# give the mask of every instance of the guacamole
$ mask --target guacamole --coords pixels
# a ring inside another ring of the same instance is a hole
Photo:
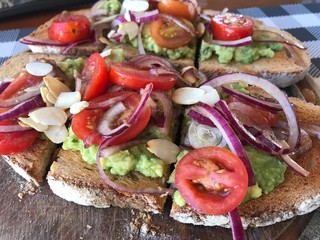
[[[78,73],[81,73],[84,66],[84,62],[85,62],[83,58],[80,57],[76,59],[67,59],[63,61],[57,62],[57,66],[65,73],[70,82],[74,82],[74,76],[73,78],[74,72],[75,69]]]
[[[257,185],[249,187],[247,195],[244,199],[243,202],[247,201],[251,199],[261,197],[262,193],[267,194],[273,190],[277,185],[281,184],[284,180],[284,175],[287,165],[274,156],[268,155],[257,149],[251,146],[247,145],[245,148],[252,166],[256,179]],[[172,199],[180,206],[184,206],[185,202],[180,194],[174,194]],[[179,161],[188,151],[184,150],[178,155],[177,160]],[[170,183],[174,183],[174,171],[173,171],[168,181]]]
[[[154,178],[158,177],[162,177],[168,168],[167,164],[150,152],[149,152],[144,144],[143,144],[128,148],[130,149],[120,151],[112,155],[107,158],[101,158],[101,164],[104,169],[108,169],[112,174],[121,175],[125,175],[131,171],[137,171],[141,173],[145,176]],[[75,150],[80,151],[82,156],[83,160],[90,164],[96,164],[96,156],[98,149],[98,145],[92,145],[88,148],[84,148],[83,141],[78,138],[73,132],[70,127],[68,139],[63,143],[62,148],[65,150]]]
[[[203,41],[201,46],[200,53],[200,61],[204,61],[209,59],[215,55],[218,59],[218,63],[228,64],[233,60],[240,63],[249,64],[259,59],[264,57],[268,58],[272,58],[275,54],[275,52],[283,50],[283,45],[280,43],[253,43],[245,46],[237,47],[227,47],[216,45],[210,44]]]
[[[118,0],[104,0],[100,6],[99,9],[103,9],[106,10],[107,16],[110,16],[115,15],[119,13],[121,9],[121,2]]]

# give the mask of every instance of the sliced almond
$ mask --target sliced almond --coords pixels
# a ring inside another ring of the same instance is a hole
[[[173,102],[178,103],[176,104],[189,105],[194,104],[200,101],[200,98],[203,97],[206,92],[205,91],[205,90],[198,88],[187,87],[183,87],[178,89],[173,92],[172,97]]]
[[[19,125],[24,126],[31,127],[40,132],[43,132],[47,130],[48,129],[48,125],[44,125],[40,123],[35,122],[32,118],[28,117],[29,118],[21,117],[17,119],[20,121],[18,121]]]
[[[68,135],[68,131],[65,125],[61,125],[63,126],[49,126],[49,128],[44,132],[47,137],[54,143],[58,144],[61,143],[67,139]]]
[[[55,103],[55,107],[57,107],[63,109],[67,109],[71,107],[74,104],[81,101],[81,95],[79,91],[74,91],[76,92],[64,92],[59,95]]]
[[[55,125],[60,126],[64,125],[67,120],[67,115],[64,110],[54,107],[41,107],[43,108],[39,108],[29,113],[29,118],[30,116],[34,122],[46,125]]]
[[[200,101],[207,104],[211,106],[214,106],[220,99],[220,97],[216,89],[211,86],[202,86],[199,88],[205,90],[206,93],[201,97],[200,96]]]
[[[139,31],[139,27],[137,23],[132,21],[128,22],[125,22],[120,24],[117,32],[124,35],[127,34],[129,38],[130,41],[136,37],[137,37]]]
[[[71,106],[70,107],[70,113],[72,114],[76,114],[80,112],[89,106],[89,103],[86,101],[82,101],[78,102],[74,104]]]
[[[149,9],[149,5],[148,1],[140,0],[132,0],[130,1],[126,1],[123,3],[123,7],[128,11],[143,12]]]
[[[26,64],[26,68],[27,72],[31,74],[31,75],[38,76],[45,76],[51,72],[52,72],[53,68],[53,66],[51,64],[43,62],[28,62],[30,63]]]
[[[40,90],[41,95],[42,99],[46,104],[46,106],[53,106],[53,105],[47,98],[47,94],[49,93],[49,89],[48,91],[47,87],[41,87]]]
[[[57,98],[49,91],[48,92],[46,95],[46,97],[49,103],[50,102],[53,106],[56,102]]]
[[[175,163],[177,159],[177,155],[179,154],[180,150],[180,149],[177,145],[170,141],[165,139],[153,139],[149,141],[148,141],[146,145],[147,145],[147,149],[152,153],[154,154],[162,160],[169,164],[174,163]]]
[[[51,76],[47,76],[43,78],[44,81],[46,86],[51,94],[56,98],[63,92],[71,92],[70,88],[59,80],[58,78],[50,77]]]

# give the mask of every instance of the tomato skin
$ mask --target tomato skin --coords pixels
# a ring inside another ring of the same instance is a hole
[[[249,103],[242,101],[238,98],[233,96],[230,96],[227,100],[228,104],[235,104],[234,108],[235,108],[240,112],[253,121],[258,124],[259,127],[263,127],[263,128],[267,127],[278,126],[278,123],[279,119],[277,114],[269,111],[263,110],[256,106],[252,105]]]
[[[84,15],[60,15],[52,21],[51,25],[48,29],[48,34],[50,39],[57,41],[61,43],[73,43],[82,40],[89,39],[91,35],[90,22],[88,18]]]
[[[160,16],[160,18],[152,22],[150,26],[150,33],[154,41],[161,47],[166,48],[173,49],[184,46],[185,45],[189,43],[192,39],[193,38],[191,34],[171,21],[166,20],[168,19],[162,18]],[[189,22],[185,22],[192,27],[194,26]]]
[[[88,143],[97,145],[101,144],[104,139],[102,135],[96,131],[98,125],[101,118],[105,111],[104,109],[100,109],[84,110],[74,116],[72,122],[71,126],[74,133],[82,140],[85,140],[88,136],[90,139]],[[136,122],[123,132],[119,135],[115,136],[109,144],[114,145],[120,144],[128,141],[132,139],[138,135],[147,125],[151,116],[151,110],[149,106],[143,107],[143,109]],[[129,110],[128,118],[132,115],[140,100],[141,96],[137,93],[133,92],[131,96],[122,101]],[[121,92],[117,92],[107,93],[98,97],[99,101],[93,101],[97,102],[109,99],[118,96],[127,92],[123,91]]]
[[[176,0],[164,0],[159,2],[157,7],[160,13],[163,13],[178,17],[184,18],[190,21],[194,21],[196,19],[197,15],[197,11],[192,2],[184,2]]]
[[[210,146],[193,150],[184,156],[178,163],[176,167],[175,180],[177,188],[186,202],[196,210],[202,213],[207,214],[216,215],[225,214],[236,208],[241,202],[247,193],[248,187],[248,175],[245,167],[241,160],[233,153],[226,149],[214,146]],[[216,182],[223,184],[222,191],[211,189],[205,189],[209,186],[214,188]],[[224,189],[228,189],[226,194]]]
[[[82,99],[86,101],[89,101],[100,95],[104,93],[109,83],[109,71],[107,67],[107,65],[102,56],[98,53],[93,53],[87,60],[81,75],[82,85],[81,83],[81,88],[80,92],[82,93]]]
[[[149,73],[149,70],[139,69],[133,65],[128,63],[112,63],[110,69],[110,81],[115,84],[138,90],[142,88],[145,88],[147,84],[152,83],[155,90],[160,90],[167,91],[173,88],[177,81],[177,77],[173,75],[160,75],[156,76]]]
[[[227,41],[236,40],[250,36],[253,34],[253,25],[254,27],[253,21],[249,18],[238,14],[234,14],[228,13],[224,15],[218,15],[211,18],[211,30],[213,38],[217,40],[222,40]]]

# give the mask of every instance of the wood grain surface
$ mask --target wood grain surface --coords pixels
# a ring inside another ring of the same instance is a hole
[[[169,217],[170,202],[167,203],[164,214],[160,215],[154,215],[142,213],[129,209],[122,209],[114,207],[106,209],[99,209],[91,207],[80,206],[76,204],[68,202],[54,195],[50,190],[47,184],[42,185],[34,195],[26,193],[22,199],[18,198],[19,193],[25,192],[27,187],[27,183],[13,171],[6,162],[0,159],[1,184],[0,185],[0,240],[28,240],[57,239],[62,240],[85,239],[108,239],[112,240],[117,239],[168,239],[173,240],[196,239],[200,240],[213,239],[232,239],[231,230],[217,227],[210,227],[196,226],[178,223]],[[261,240],[270,239],[298,239],[305,227],[308,223],[313,213],[307,215],[296,217],[290,220],[267,227],[259,228],[251,228],[246,231],[247,239]]]

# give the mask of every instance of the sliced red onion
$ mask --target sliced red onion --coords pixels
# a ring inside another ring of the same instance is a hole
[[[306,170],[297,163],[288,155],[280,155],[281,158],[294,170],[298,173],[305,177],[307,177],[309,175],[309,171]]]
[[[1,125],[0,128],[0,132],[3,133],[17,132],[24,131],[32,130],[34,128],[28,127],[23,127],[18,124],[14,124],[16,125]]]
[[[1,81],[0,88],[0,95],[10,84],[10,82],[7,82],[3,81],[2,83]]]
[[[135,123],[141,112],[146,105],[147,102],[149,98],[153,88],[153,84],[149,83],[151,84],[147,84],[144,90],[139,103],[135,111],[132,115],[128,121],[123,123],[116,128],[114,129],[103,129],[103,133],[100,133],[106,137],[109,137],[114,136],[120,134],[130,127],[133,123]]]
[[[164,118],[163,116],[164,121],[162,127],[161,125],[161,130],[165,135],[169,135],[170,134],[171,124],[172,124],[174,115],[172,103],[167,93],[163,92],[155,91],[153,93],[152,91],[151,97],[155,100],[159,102],[162,107]],[[158,123],[157,126],[159,127]]]
[[[118,102],[122,101],[131,96],[135,93],[133,92],[126,92],[122,94],[113,98],[108,99],[104,101],[98,101],[100,100],[99,97],[89,102],[89,107],[88,105],[87,109],[94,109],[101,108],[105,109],[106,108],[110,108],[110,107]]]
[[[224,139],[227,143],[231,151],[237,155],[243,162],[245,167],[246,167],[248,175],[248,186],[252,186],[256,184],[251,164],[245,151],[240,141],[229,124],[228,123],[218,111],[206,104],[202,103],[199,103],[191,107],[190,111],[194,111],[202,115],[212,121],[215,126],[219,129],[222,134]]]
[[[139,27],[138,35],[137,38],[138,46],[138,50],[139,54],[146,54],[146,52],[143,46],[142,35],[142,31],[144,24],[145,23],[141,23]]]
[[[134,21],[138,23],[143,23],[150,22],[156,20],[160,17],[158,9],[154,9],[156,10],[146,11],[148,12],[143,12],[129,11],[129,14],[131,21]]]
[[[6,120],[13,119],[36,108],[37,107],[42,106],[46,105],[45,104],[42,99],[41,95],[38,95],[26,101],[21,103],[10,109],[4,112],[0,113],[0,121],[4,121]]]
[[[270,94],[281,106],[284,113],[285,113],[289,128],[288,145],[290,146],[290,150],[293,151],[296,147],[299,141],[299,134],[300,132],[297,120],[295,114],[289,101],[285,94],[276,86],[269,81],[259,77],[247,74],[241,73],[234,73],[220,76],[212,79],[205,83],[205,85],[210,85],[214,87],[221,86],[225,84],[229,84],[239,82],[244,82],[250,85],[256,86],[262,89],[266,92]]]
[[[67,43],[61,43],[56,41],[50,40],[40,40],[36,38],[30,37],[26,37],[21,39],[20,38],[20,42],[24,44],[31,45],[48,46],[57,46],[61,47],[66,46],[69,44]]]
[[[193,119],[200,124],[207,125],[205,126],[215,127],[214,123],[209,119],[198,113],[194,111],[188,111],[188,116],[192,119]]]
[[[137,139],[135,140],[130,141],[119,145],[108,146],[101,150],[100,152],[100,156],[104,158],[107,158],[112,155],[122,150],[127,149],[130,147],[145,143],[149,140],[143,139]]]
[[[229,217],[231,222],[231,226],[233,238],[233,240],[244,240],[246,239],[245,234],[245,232],[243,228],[241,218],[237,208],[235,208],[235,209],[229,212]]]
[[[116,41],[116,42],[120,42],[119,43],[123,41],[125,36],[125,35],[118,33],[114,33],[110,38]]]
[[[130,63],[134,63],[137,67],[141,68],[145,68],[147,69],[163,67],[170,68],[174,69],[173,65],[167,60],[161,57],[160,57],[153,55],[149,55],[141,54],[133,57],[129,60]]]
[[[300,66],[305,67],[307,67],[305,63],[299,54],[296,53],[295,49],[291,46],[287,44],[285,44],[284,47],[286,48],[287,52],[287,53],[289,56],[289,57],[293,58],[295,63]]]
[[[113,16],[108,16],[104,17],[93,23],[93,26],[94,30],[97,26],[107,23],[111,22],[118,16],[116,15],[111,15]]]
[[[117,191],[130,193],[135,194],[135,193],[144,194],[169,194],[173,195],[174,189],[158,187],[154,188],[150,187],[151,188],[142,188],[137,184],[134,188],[132,185],[129,187],[112,180],[110,176],[112,174],[106,174],[102,168],[100,158],[100,154],[102,150],[106,148],[109,144],[111,140],[112,139],[106,139],[99,147],[96,157],[96,161],[99,172],[100,175],[103,181],[110,187],[116,190]]]
[[[264,99],[260,99],[247,94],[245,94],[232,88],[231,86],[227,85],[223,85],[222,87],[225,92],[229,94],[237,97],[247,102],[248,103],[253,104],[262,109],[269,111],[281,111],[282,109],[282,108],[278,103],[270,101]]]
[[[112,29],[116,29],[121,23],[127,22],[127,20],[125,19],[123,15],[118,15],[112,20],[111,27]]]
[[[252,43],[253,42],[251,36],[249,36],[244,38],[236,40],[228,41],[219,40],[211,39],[208,41],[209,43],[221,46],[228,47],[238,47],[248,45]]]
[[[177,18],[167,14],[162,14],[164,13],[160,14],[160,18],[161,17],[168,19],[168,20],[173,22],[180,27],[186,31],[193,37],[195,37],[196,34],[195,29],[184,22]]]
[[[254,41],[261,42],[273,42],[284,43],[296,47],[304,50],[308,48],[305,45],[298,41],[292,41],[287,38],[281,34],[268,30],[254,30],[252,37]]]
[[[317,137],[319,140],[320,138],[320,126],[318,125],[310,124],[301,122],[299,123],[300,127],[301,128],[306,131],[309,135]]]
[[[110,107],[102,116],[97,127],[98,132],[103,135],[109,135],[107,136],[114,135],[114,133],[118,133],[120,127],[120,129],[121,129],[125,126],[121,125],[119,127],[112,129],[112,125],[119,115],[120,115],[126,110],[126,106],[121,102],[117,102],[117,103]]]
[[[81,89],[82,81],[79,77],[76,77],[75,80],[75,91],[79,91],[80,93]]]
[[[81,40],[76,42],[70,43],[67,45],[65,47],[62,51],[61,53],[64,54],[66,54],[69,50],[75,46],[76,46],[86,43],[91,42],[91,39],[83,39],[85,40]]]
[[[22,103],[27,100],[39,94],[40,92],[40,90],[38,89],[34,91],[29,91],[19,96],[4,100],[0,100],[0,107],[6,108],[7,107],[16,106],[18,104]]]

